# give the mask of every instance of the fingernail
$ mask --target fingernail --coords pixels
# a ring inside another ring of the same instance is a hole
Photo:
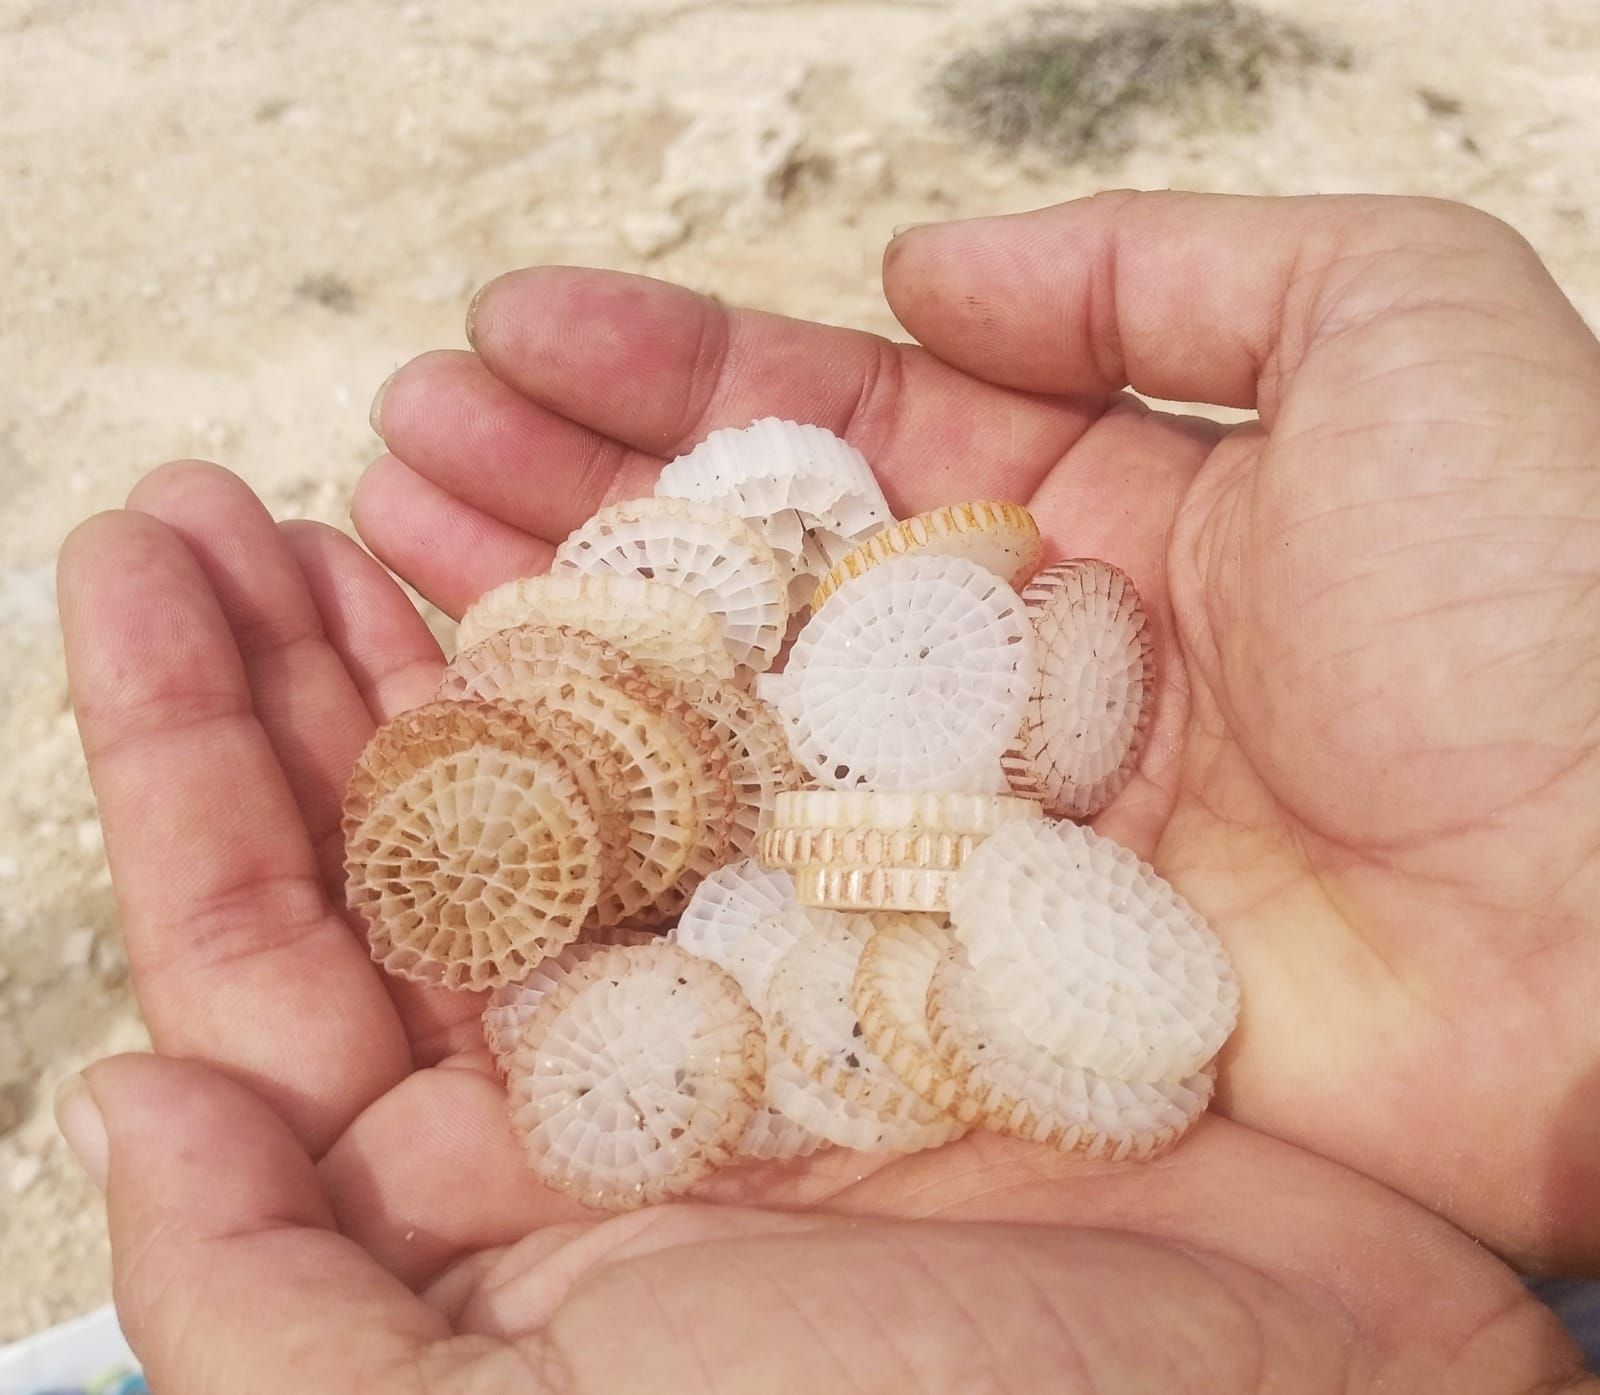
[[[480,304],[490,283],[486,283],[474,293],[469,303],[466,314],[465,331],[468,344],[475,346],[476,342],[476,319]]]
[[[381,384],[372,402],[369,413],[369,421],[372,431],[382,439],[383,435],[381,420],[381,410],[384,399],[391,385],[397,376],[400,370],[396,369]]]
[[[927,222],[909,222],[895,226],[892,231],[891,241],[913,230],[932,225]]]
[[[54,1098],[54,1115],[58,1128],[75,1158],[99,1189],[105,1191],[109,1156],[108,1139],[102,1116],[82,1073],[70,1075],[60,1083]]]

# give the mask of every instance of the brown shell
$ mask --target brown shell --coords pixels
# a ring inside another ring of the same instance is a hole
[[[378,729],[358,760],[346,794],[343,824],[349,905],[366,920],[374,958],[389,971],[430,985],[477,989],[514,982],[575,938],[600,892],[600,827],[557,743],[541,733],[535,722],[513,705],[489,702],[435,702],[401,715]]]

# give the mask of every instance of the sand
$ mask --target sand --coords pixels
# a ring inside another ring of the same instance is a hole
[[[377,445],[365,425],[370,394],[391,369],[424,348],[460,344],[463,307],[476,284],[511,266],[557,261],[641,270],[766,308],[894,334],[876,279],[881,248],[895,224],[1031,207],[1116,185],[1256,192],[1408,192],[1466,199],[1509,219],[1537,246],[1592,323],[1600,323],[1600,178],[1592,138],[1600,103],[1600,11],[1591,0],[1280,0],[1272,5],[1351,47],[1352,67],[1291,85],[1256,128],[1204,133],[1149,129],[1134,152],[1107,168],[1062,168],[1041,156],[1001,157],[933,124],[924,93],[941,60],[988,35],[1011,7],[988,0],[702,0],[698,3],[459,0],[452,4],[167,1],[107,7],[76,0],[0,0],[0,526],[0,758],[8,793],[0,808],[0,1340],[105,1301],[108,1263],[98,1202],[55,1137],[47,1106],[56,1080],[96,1055],[141,1044],[94,810],[68,705],[51,592],[54,552],[77,519],[119,503],[140,473],[166,458],[201,455],[239,470],[279,514],[342,521],[352,485]]]

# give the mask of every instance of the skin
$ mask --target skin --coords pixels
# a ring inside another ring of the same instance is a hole
[[[723,1392],[1596,1391],[1575,1350],[1508,1268],[1600,1269],[1600,945],[1600,348],[1524,242],[1500,223],[1452,204],[1374,199],[1263,200],[1119,192],[1015,217],[918,228],[890,244],[883,269],[888,301],[921,348],[739,310],[639,277],[549,267],[501,277],[473,303],[470,352],[425,354],[387,384],[374,415],[388,449],[359,486],[354,519],[372,553],[454,616],[485,587],[544,565],[555,542],[602,503],[647,492],[658,465],[714,428],[771,413],[829,425],[872,458],[897,513],[984,495],[1029,501],[1055,555],[1102,555],[1131,573],[1151,610],[1162,672],[1156,724],[1140,777],[1097,824],[1151,859],[1217,926],[1240,971],[1245,1015],[1224,1059],[1219,1106],[1174,1153],[1150,1165],[1108,1168],[987,1135],[905,1160],[842,1154],[720,1173],[693,1203],[601,1220],[543,1189],[520,1162],[468,1000],[380,979],[340,907],[338,807],[345,775],[376,722],[430,696],[443,660],[385,569],[330,529],[274,522],[238,479],[210,464],[169,464],[66,542],[60,588],[75,704],[100,804],[138,992],[160,1055],[103,1061],[61,1101],[63,1128],[108,1189],[119,1308],[160,1391]],[[1124,388],[1254,409],[1258,421],[1233,429],[1145,409]]]

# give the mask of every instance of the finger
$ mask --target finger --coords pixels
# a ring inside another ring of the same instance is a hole
[[[544,1186],[531,1171],[509,1124],[505,1089],[481,1050],[474,1059],[466,1057],[417,1073],[366,1111],[319,1163],[320,1176],[341,1229],[411,1287],[420,1286],[466,1254],[512,1243],[544,1225],[594,1216],[573,1200]]]
[[[414,607],[386,570],[349,537],[323,524],[302,520],[279,525],[280,534],[303,575],[326,637],[364,701],[370,727],[433,698],[444,663],[439,647]],[[418,1065],[431,1065],[463,1049],[481,1048],[481,995],[434,989],[393,977],[383,979],[410,1041],[413,1059]],[[364,935],[364,926],[356,919],[355,928]]]
[[[1029,213],[917,227],[892,240],[884,258],[884,291],[901,324],[939,358],[989,382],[1040,392],[1103,393],[1130,385],[1149,396],[1257,408],[1270,419],[1283,380],[1318,329],[1316,314],[1323,293],[1360,274],[1370,251],[1425,246],[1431,253],[1481,237],[1485,216],[1433,201],[1377,198],[1267,198],[1119,190]]]
[[[547,543],[505,523],[448,492],[388,454],[373,463],[358,482],[350,513],[358,533],[377,558],[453,619],[457,619],[473,600],[506,580],[547,570],[554,549]]]
[[[71,691],[101,817],[136,989],[158,1049],[211,1062],[244,1081],[288,1121],[307,1148],[320,1152],[358,1112],[410,1070],[410,1058],[401,1027],[365,952],[326,897],[313,850],[282,769],[255,713],[243,662],[205,573],[177,535],[153,517],[127,512],[100,515],[77,528],[62,548],[59,591]]]
[[[374,725],[384,723],[399,713],[429,701],[436,691],[445,662],[439,647],[416,608],[386,570],[347,535],[327,525],[309,520],[293,520],[279,524],[280,533],[300,570],[321,619],[322,629],[362,698]]]
[[[371,716],[338,651],[328,642],[320,615],[301,570],[267,510],[241,479],[218,466],[185,460],[160,467],[139,482],[129,496],[128,507],[161,520],[181,538],[202,569],[230,629],[245,672],[253,708],[293,792],[332,901],[342,907],[344,882],[341,807],[348,776],[373,729]]]
[[[451,1335],[443,1316],[408,1291],[338,1231],[305,1151],[285,1124],[250,1093],[197,1063],[127,1055],[97,1063],[84,1078],[85,1095],[61,1105],[62,1128],[72,1136],[102,1128],[118,1315],[153,1387],[165,1395],[378,1389],[421,1392],[428,1350]]]
[[[974,497],[1024,499],[1104,408],[1104,397],[1070,400],[994,390],[922,352],[868,334],[724,306],[682,287],[619,273],[551,267],[511,273],[486,286],[476,302],[469,333],[488,370],[533,402],[610,440],[663,459],[685,451],[712,430],[771,415],[822,425],[853,442],[874,465],[898,514]],[[576,468],[553,460],[541,475],[551,498],[571,494],[595,457],[579,454]]]
[[[659,457],[633,449],[536,404],[491,374],[476,354],[443,350],[414,359],[387,382],[373,419],[390,451],[453,496],[512,526],[555,544],[608,502],[649,494],[663,462]]]

